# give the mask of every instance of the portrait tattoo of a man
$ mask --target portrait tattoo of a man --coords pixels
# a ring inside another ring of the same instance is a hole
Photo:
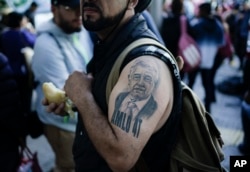
[[[132,66],[131,65],[130,71],[128,77],[128,91],[120,93],[117,97],[115,101],[115,107],[114,112],[112,116],[111,122],[123,130],[128,133],[132,133],[134,137],[138,138],[140,131],[141,125],[145,119],[147,119],[151,117],[157,108],[157,103],[153,96],[154,91],[158,84],[159,76],[158,70],[156,64],[149,64],[144,61],[140,60],[136,60]]]

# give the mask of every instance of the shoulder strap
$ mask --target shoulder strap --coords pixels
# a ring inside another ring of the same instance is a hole
[[[64,59],[65,60],[67,56],[67,55],[64,50],[62,46],[59,41],[53,33],[49,32],[44,32],[46,33],[52,37],[55,41],[63,55]],[[71,71],[69,70],[70,68],[68,64],[69,63],[65,63],[67,67],[68,71]]]
[[[60,49],[65,56],[65,51],[64,53],[63,48],[56,37],[54,36],[55,35],[50,32],[45,32],[49,34],[47,35],[50,35],[55,41]]]
[[[183,15],[180,16],[180,20],[181,32],[182,34],[187,32],[186,23],[186,17]]]
[[[137,40],[128,45],[122,52],[118,57],[113,66],[108,78],[106,88],[106,101],[108,104],[109,100],[109,96],[112,90],[119,78],[120,72],[119,74],[120,68],[124,60],[130,51],[133,50],[133,49],[143,45],[154,45],[166,51],[170,54],[171,54],[172,59],[177,63],[175,60],[175,59],[166,47],[157,41],[151,38],[141,38]]]

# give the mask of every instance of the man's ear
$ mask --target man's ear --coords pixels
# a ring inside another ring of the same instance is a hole
[[[128,6],[129,9],[135,9],[135,8],[137,5],[139,0],[130,0]]]
[[[51,12],[54,13],[56,9],[55,5],[51,5]]]

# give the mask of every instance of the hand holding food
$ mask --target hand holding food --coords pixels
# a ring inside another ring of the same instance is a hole
[[[73,104],[71,100],[67,97],[65,91],[62,90],[56,87],[53,83],[49,82],[44,82],[46,83],[43,83],[42,87],[45,98],[47,99],[49,103],[57,103],[55,104],[65,103],[65,108],[64,110],[71,116],[69,117],[74,117],[75,112],[72,110],[73,106]]]
[[[64,91],[59,89],[60,88],[56,88],[54,84],[50,82],[45,82],[42,87],[45,98],[47,99],[49,103],[54,103],[59,104],[65,102],[66,100],[65,92]]]

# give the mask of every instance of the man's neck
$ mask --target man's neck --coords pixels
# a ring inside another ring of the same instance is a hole
[[[119,26],[115,25],[114,25],[103,30],[96,32],[96,33],[101,41],[105,41],[110,40],[113,38],[123,25],[127,23],[135,14],[133,12],[129,11],[127,11],[122,19],[118,25]]]

